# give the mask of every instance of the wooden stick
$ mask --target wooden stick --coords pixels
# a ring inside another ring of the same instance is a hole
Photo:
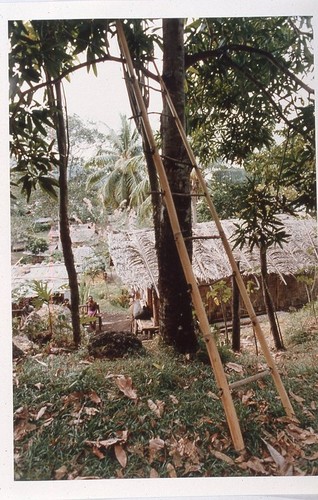
[[[236,381],[230,384],[229,385],[230,389],[234,389],[242,386],[255,381],[259,379],[263,378],[268,375],[270,375],[270,370],[266,370],[262,372],[260,372],[254,375],[241,380]]]
[[[180,259],[187,282],[191,285],[191,293],[193,303],[207,348],[210,360],[220,392],[222,401],[234,446],[237,451],[243,452],[245,447],[238,419],[227,380],[218,351],[215,341],[211,333],[209,323],[189,257],[181,231],[167,176],[155,142],[148,118],[147,111],[140,90],[138,83],[134,75],[134,70],[121,21],[117,21],[117,30],[119,42],[127,65],[136,99],[140,109],[146,136],[153,154],[153,158],[160,181],[161,186],[165,194],[166,205],[176,245],[179,253]]]

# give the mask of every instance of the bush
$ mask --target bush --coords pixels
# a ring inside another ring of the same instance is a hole
[[[290,314],[289,320],[286,326],[286,330],[287,342],[292,345],[299,345],[310,341],[317,337],[318,326],[317,321],[312,311],[313,304],[308,304],[310,305],[306,305],[300,310]]]
[[[70,311],[60,306],[54,305],[50,305],[50,309],[47,305],[43,305],[38,311],[33,311],[27,318],[23,327],[23,330],[29,339],[40,344],[45,342],[50,341],[57,347],[63,347],[72,345],[73,341],[72,330],[70,322],[71,322]]]
[[[63,256],[63,252],[59,250],[55,250],[50,256],[48,259],[48,262],[52,262],[50,261],[57,262],[62,262],[64,258]]]
[[[38,254],[47,251],[49,247],[47,241],[43,238],[30,237],[25,248],[33,254],[37,255]]]
[[[51,223],[47,222],[49,223],[34,223],[34,232],[38,233],[41,232],[46,232],[50,230],[51,228]]]
[[[218,351],[221,359],[222,364],[225,365],[226,363],[235,361],[236,359],[235,355],[229,346],[225,344],[221,344],[216,337],[216,342]],[[208,352],[206,346],[205,342],[201,336],[199,335],[198,339],[198,343],[199,347],[196,356],[199,360],[206,364],[210,364],[210,360]]]
[[[123,308],[128,308],[129,306],[129,301],[130,299],[128,290],[126,290],[122,289],[121,294],[114,296],[110,297],[110,303],[114,306],[119,306]]]

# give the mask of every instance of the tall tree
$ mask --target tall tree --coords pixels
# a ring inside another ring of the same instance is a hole
[[[86,48],[90,64],[94,66],[95,52],[91,51],[90,44],[94,44],[95,36],[105,41],[105,24],[81,21],[46,21],[20,22],[10,23],[11,52],[10,57],[10,75],[12,111],[10,121],[12,137],[11,151],[18,165],[14,169],[22,174],[17,183],[22,185],[22,191],[29,197],[38,184],[52,196],[56,196],[55,186],[59,186],[59,199],[60,233],[66,269],[68,274],[71,296],[72,320],[74,343],[79,346],[80,340],[79,298],[77,277],[70,235],[68,211],[68,185],[67,181],[68,153],[67,118],[63,105],[62,86],[61,82],[64,76],[73,70],[76,54]],[[54,141],[48,142],[44,124],[56,131],[57,152],[53,149]],[[35,97],[35,92],[40,88],[46,89],[42,105]],[[58,183],[53,173],[54,167],[59,167]]]
[[[275,191],[269,182],[260,184],[255,176],[246,180],[242,192],[240,216],[243,222],[239,224],[235,224],[237,229],[234,235],[235,246],[243,247],[246,243],[251,251],[256,247],[259,251],[262,288],[265,305],[276,349],[284,349],[283,341],[275,314],[275,310],[269,288],[267,259],[268,249],[273,246],[278,245],[282,247],[283,243],[287,242],[290,235],[286,231],[282,222],[277,216],[283,212],[289,210],[284,197],[279,192],[279,188]]]
[[[186,109],[188,133],[192,135],[194,147],[203,164],[215,157],[242,162],[251,151],[272,145],[276,126],[281,122],[295,139],[301,137],[309,154],[306,161],[313,157],[313,91],[303,78],[312,71],[313,60],[311,48],[312,31],[309,18],[197,19],[187,25],[185,38],[181,19],[165,19],[163,23],[163,54],[164,64],[163,75],[182,122]],[[46,106],[29,105],[26,94],[22,92],[22,81],[29,82],[33,92],[42,78],[43,58],[25,24],[16,23],[12,40],[19,39],[12,51],[12,92],[23,106],[16,106],[12,119],[16,131],[14,144],[20,153],[21,183],[29,193],[37,182],[54,192],[54,185],[50,178],[51,164],[57,160],[53,150],[37,136],[44,120],[51,121],[51,110]],[[155,208],[154,217],[162,293],[162,310],[161,319],[166,338],[182,351],[193,349],[195,344],[190,299],[186,291],[187,287],[174,254],[166,250],[175,248],[164,206],[160,201],[151,154],[144,139],[153,202]],[[112,22],[104,20],[61,22],[65,30],[58,32],[47,62],[50,72],[58,60],[63,66],[63,71],[53,75],[53,79],[60,79],[69,75],[74,69],[73,63],[77,54],[85,51],[87,58],[86,64],[96,72],[96,63],[111,59],[108,48],[107,34],[114,31]],[[187,196],[175,196],[182,231],[186,237],[191,236],[190,175],[183,149],[174,131],[175,124],[168,118],[165,110],[162,117],[163,153],[167,173],[174,193]],[[128,40],[140,78],[152,76],[143,63],[151,52],[155,35],[147,33],[138,19],[126,23]],[[186,108],[184,106],[185,68],[187,77]],[[34,166],[42,160],[41,168],[29,168],[31,155]],[[176,262],[176,267],[169,266],[168,261]],[[26,156],[26,144],[31,145]]]
[[[193,326],[190,291],[185,279],[171,228],[167,211],[163,202],[157,247],[159,274],[160,311],[160,330],[166,342],[173,345],[181,352],[190,352],[195,350],[197,344]],[[164,102],[162,118],[162,151],[165,169],[172,193],[183,235],[186,239],[188,252],[191,258],[192,254],[191,233],[191,184],[190,177],[191,167],[187,162],[187,158],[182,140],[166,103]],[[177,114],[183,125],[185,124],[184,67],[184,28],[182,19],[163,19],[163,78],[174,104]]]

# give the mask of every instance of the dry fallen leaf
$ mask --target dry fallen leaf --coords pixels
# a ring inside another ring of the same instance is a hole
[[[90,480],[101,479],[101,477],[97,476],[78,476],[73,479],[75,480]]]
[[[149,442],[149,459],[150,463],[152,462],[155,456],[158,451],[164,448],[165,444],[164,440],[160,439],[162,438],[156,437],[158,438],[151,439]]]
[[[99,413],[99,410],[97,408],[91,407],[85,407],[84,410],[85,414],[90,415],[88,416],[93,416],[97,413]]]
[[[238,373],[243,373],[243,366],[236,363],[231,362],[227,362],[229,363],[226,363],[226,367]]]
[[[122,444],[126,442],[128,437],[128,430],[124,430],[122,431],[118,431],[115,433],[117,437],[112,437],[108,439],[104,440],[100,440],[96,441],[86,440],[85,443],[92,446],[97,446],[98,448],[103,447],[107,448],[116,444],[121,443],[123,443]]]
[[[148,406],[153,413],[159,418],[163,415],[165,404],[163,401],[158,400],[157,399],[155,403],[150,399],[147,400]]]
[[[55,478],[56,480],[60,480],[64,478],[66,476],[67,472],[67,467],[64,465],[59,468],[55,470]]]
[[[256,397],[255,396],[255,394],[253,390],[251,389],[242,395],[242,403],[245,405],[250,405],[251,403],[252,398]]]
[[[316,453],[312,453],[314,454],[310,456],[304,456],[305,459],[310,461],[317,460],[318,458],[318,452],[314,452]]]
[[[159,475],[157,471],[153,468],[151,468],[150,471],[149,477],[154,479],[155,478],[159,478]]]
[[[220,397],[216,394],[211,391],[210,390],[207,394],[208,396],[217,401],[221,400],[220,399]]]
[[[102,446],[106,448],[107,448],[116,444],[121,440],[117,438],[110,438],[106,440],[101,440],[95,443],[98,444],[96,445]],[[89,443],[91,442],[85,441]]]
[[[294,400],[299,403],[303,403],[305,400],[305,399],[295,394],[291,391],[289,391],[289,394],[293,400],[294,398]]]
[[[46,427],[50,425],[54,420],[54,419],[55,418],[51,417],[47,419],[46,419],[42,425],[44,426],[42,427]]]
[[[168,463],[166,467],[168,474],[170,478],[177,478],[177,474],[175,469],[173,465],[170,463]]]
[[[190,462],[186,462],[185,467],[185,469],[183,475],[188,475],[190,473],[195,472],[199,472],[201,469],[201,464],[193,464]]]
[[[173,395],[169,395],[169,397],[171,400],[173,404],[179,404],[179,400]]]
[[[14,440],[17,441],[23,438],[29,433],[36,429],[38,427],[34,424],[32,424],[23,420],[16,425],[15,424],[14,435]]]
[[[96,392],[92,390],[91,392],[90,390],[89,396],[90,400],[94,403],[96,404],[100,404],[102,402],[100,397],[98,396]]]
[[[230,465],[234,465],[235,463],[233,459],[225,454],[216,450],[211,450],[211,454],[215,456],[217,458],[229,464]]]
[[[242,462],[244,463],[240,464],[240,467],[246,470],[246,468],[248,468],[258,473],[260,473],[266,475],[267,475],[267,473],[261,460],[257,457],[252,457],[246,462]]]
[[[271,456],[278,467],[278,472],[280,475],[289,476],[293,475],[293,466],[272,446],[263,439],[262,439],[266,446]]]
[[[116,433],[115,433],[118,439],[123,442],[126,442],[128,437],[128,430],[119,430],[121,431],[116,431]]]
[[[123,468],[125,468],[127,464],[127,455],[121,444],[115,444],[114,451],[115,451],[115,455],[118,461]]]
[[[47,406],[45,406],[41,408],[37,414],[36,419],[37,420],[38,420],[43,416],[47,409]]]
[[[105,458],[105,456],[100,450],[97,446],[93,446],[92,450],[93,454],[99,458],[100,460]]]
[[[131,377],[121,375],[115,378],[115,382],[120,391],[124,393],[129,399],[136,400],[137,398],[137,394],[135,389],[133,389],[132,385],[132,381]]]

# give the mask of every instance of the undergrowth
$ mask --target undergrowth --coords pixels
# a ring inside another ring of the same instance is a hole
[[[268,378],[233,391],[233,397],[248,455],[253,458],[243,463],[233,449],[223,408],[211,368],[200,356],[190,361],[176,354],[172,350],[152,341],[153,347],[142,356],[137,355],[114,361],[89,359],[85,345],[77,352],[54,355],[44,352],[25,358],[15,365],[14,383],[15,451],[15,479],[23,480],[73,479],[77,477],[112,478],[236,476],[245,475],[267,475],[271,472],[264,468],[269,455],[263,442],[276,443],[277,449],[289,453],[291,439],[286,430],[286,417],[272,380]],[[288,351],[282,355],[281,365],[285,386],[290,395],[299,421],[304,428],[318,429],[318,418],[314,406],[317,399],[318,375],[309,359],[299,366],[292,356],[292,352]],[[238,379],[238,374],[228,370],[226,366],[242,366],[246,375],[252,373],[262,360],[251,354],[243,353],[223,360],[230,380]],[[294,460],[305,474],[318,473],[318,442],[312,441],[310,450],[301,454],[298,447]],[[128,388],[127,394],[119,388],[118,380],[124,381]],[[307,461],[302,457],[317,452],[317,459]]]

